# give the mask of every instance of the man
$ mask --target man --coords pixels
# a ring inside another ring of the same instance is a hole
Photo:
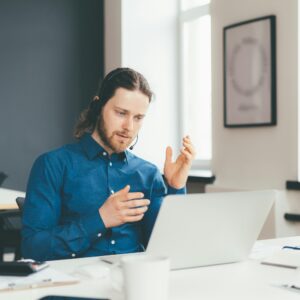
[[[28,183],[23,215],[22,250],[24,257],[40,260],[46,260],[125,253],[143,251],[146,247],[163,198],[167,194],[184,193],[188,174],[195,152],[189,137],[183,138],[183,147],[177,161],[172,163],[172,149],[167,147],[164,173],[167,183],[167,189],[158,169],[152,164],[132,154],[127,149],[137,137],[152,97],[152,93],[146,80],[140,73],[128,68],[119,68],[109,73],[103,81],[100,90],[88,107],[81,115],[75,130],[75,135],[80,142],[65,146],[40,156],[33,165]]]

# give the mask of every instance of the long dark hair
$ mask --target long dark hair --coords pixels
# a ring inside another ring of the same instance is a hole
[[[113,97],[117,89],[121,87],[132,91],[137,90],[149,97],[149,102],[151,102],[153,94],[151,90],[147,81],[143,75],[136,71],[132,69],[128,68],[117,68],[106,75],[99,87],[97,92],[90,103],[87,109],[83,110],[80,115],[79,119],[75,127],[74,134],[75,138],[81,138],[84,133],[87,132],[92,133],[96,127],[97,121],[102,109],[109,100],[109,99]]]

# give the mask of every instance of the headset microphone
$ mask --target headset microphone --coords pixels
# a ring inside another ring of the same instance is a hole
[[[136,140],[134,144],[129,147],[130,150],[133,150],[134,146],[137,144],[138,140],[138,134],[136,137]]]

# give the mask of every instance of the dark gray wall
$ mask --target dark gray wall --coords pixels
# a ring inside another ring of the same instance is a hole
[[[33,162],[38,155],[71,141],[73,128],[80,111],[86,106],[97,87],[98,81],[103,75],[103,0],[0,0],[0,128],[1,132],[0,145],[0,170],[8,174],[8,178],[3,182],[3,187],[21,190],[25,190],[28,176]]]

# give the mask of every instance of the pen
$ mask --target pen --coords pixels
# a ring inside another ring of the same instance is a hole
[[[300,250],[300,247],[298,246],[283,246],[282,250],[283,249],[287,249],[296,250]]]
[[[103,259],[103,258],[100,260],[108,264],[112,265],[114,263],[109,260]]]
[[[51,279],[52,278],[47,278],[49,279],[44,279],[41,281],[34,283],[18,283],[12,282],[7,284],[7,288],[4,290],[16,290],[32,288],[40,287],[44,287],[51,286],[53,283]]]
[[[280,285],[285,288],[298,289],[299,291],[300,287],[293,284],[282,284],[284,285]]]

